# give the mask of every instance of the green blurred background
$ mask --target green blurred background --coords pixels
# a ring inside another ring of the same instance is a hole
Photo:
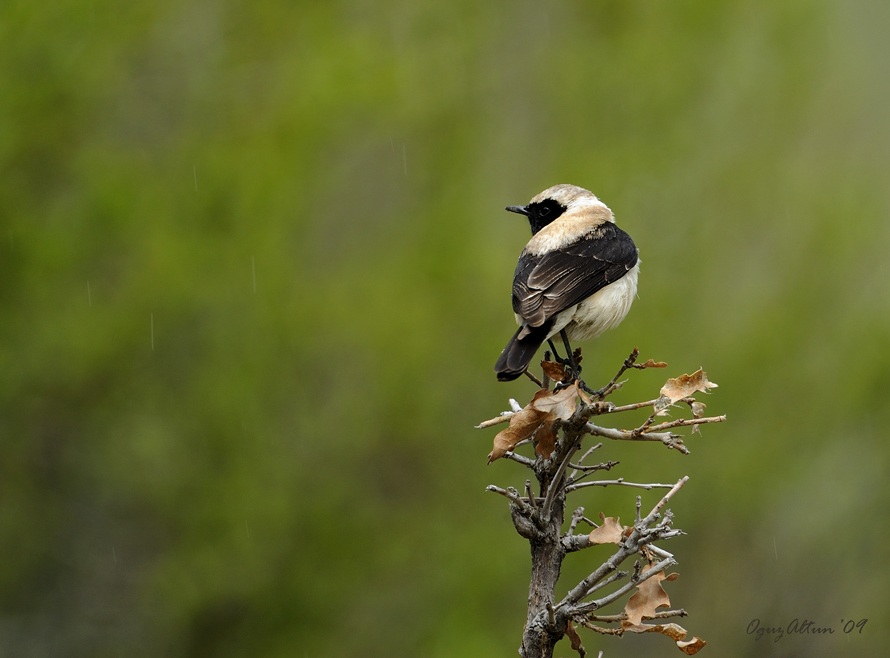
[[[472,428],[535,390],[529,381],[498,384],[491,366],[513,330],[509,281],[529,227],[503,210],[560,181],[589,187],[611,206],[642,252],[640,296],[622,328],[585,347],[588,381],[608,378],[633,346],[671,368],[634,373],[616,401],[653,398],[666,377],[703,367],[721,387],[708,398],[708,411],[731,419],[688,439],[689,457],[652,444],[608,444],[598,455],[623,462],[612,474],[639,481],[692,480],[671,505],[686,536],[671,542],[682,578],[668,587],[674,604],[691,612],[681,624],[709,641],[707,656],[877,656],[889,643],[887,554],[890,456],[881,412],[890,386],[888,251],[890,237],[889,5],[855,0],[763,2],[404,1],[256,2],[60,0],[50,5],[12,0],[0,4],[0,544],[0,656],[516,656],[527,594],[528,546],[512,529],[504,500],[483,491],[488,483],[520,486],[527,474],[514,462],[484,463],[495,431]],[[581,632],[592,655],[680,656],[665,637],[604,638]],[[635,489],[579,492],[569,504],[632,518]],[[747,625],[785,626],[796,618],[835,628],[835,634],[755,641]],[[570,555],[562,584],[569,587],[608,553]],[[863,633],[843,634],[841,621],[866,619]]]

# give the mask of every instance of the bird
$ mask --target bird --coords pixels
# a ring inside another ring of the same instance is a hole
[[[519,257],[512,284],[512,307],[519,327],[503,350],[494,368],[499,381],[515,380],[525,372],[538,349],[546,340],[559,362],[568,365],[577,377],[581,370],[574,362],[570,341],[589,341],[621,323],[628,313],[636,295],[640,262],[638,250],[632,238],[616,225],[612,211],[591,191],[574,185],[558,184],[543,191],[524,206],[506,206],[507,211],[523,215],[528,219],[532,235]],[[558,333],[561,337],[568,355],[565,360],[559,359],[551,339]]]

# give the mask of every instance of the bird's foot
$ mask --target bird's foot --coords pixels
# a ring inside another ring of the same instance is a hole
[[[605,391],[605,388],[597,390],[590,388],[584,381],[579,378],[577,381],[580,389],[581,389],[591,396],[596,397],[601,397]]]

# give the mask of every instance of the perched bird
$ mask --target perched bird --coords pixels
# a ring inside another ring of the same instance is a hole
[[[612,211],[590,191],[573,185],[561,184],[549,188],[536,196],[525,206],[508,206],[506,210],[527,216],[533,235],[521,254],[515,271],[512,289],[512,305],[519,328],[503,350],[495,366],[499,381],[513,381],[525,371],[540,346],[557,334],[561,335],[568,354],[567,359],[577,372],[578,368],[573,362],[569,340],[589,340],[618,325],[627,315],[636,293],[639,268],[638,250],[630,236],[615,224]]]

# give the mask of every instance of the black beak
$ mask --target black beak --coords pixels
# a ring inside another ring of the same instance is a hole
[[[508,206],[504,209],[511,212],[528,216],[529,212],[526,206]]]

